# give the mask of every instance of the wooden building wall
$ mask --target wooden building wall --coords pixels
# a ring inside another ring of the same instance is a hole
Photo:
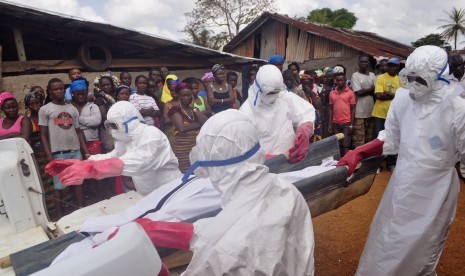
[[[273,55],[278,54],[285,57],[287,63],[295,61],[303,65],[303,69],[318,68],[322,68],[328,66],[333,66],[336,64],[343,64],[347,69],[348,77],[357,70],[359,51],[347,46],[301,30],[296,27],[279,22],[275,20],[270,20],[254,33],[249,36],[246,40],[233,50],[233,53],[249,57],[257,56],[258,53],[254,53],[254,43],[260,43],[260,47],[259,58],[267,60]]]

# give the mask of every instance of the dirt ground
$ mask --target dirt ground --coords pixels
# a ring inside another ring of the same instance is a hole
[[[391,171],[382,171],[375,179],[373,186],[367,194],[352,201],[336,210],[327,213],[313,219],[313,223],[315,239],[315,275],[354,275],[365,243],[371,221],[391,175]],[[465,268],[465,240],[462,235],[465,231],[465,185],[461,181],[461,191],[459,195],[458,206],[456,218],[451,227],[451,231],[437,269],[437,275],[464,275],[463,269]]]

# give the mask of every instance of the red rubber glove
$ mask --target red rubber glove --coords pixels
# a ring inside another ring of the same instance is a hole
[[[170,273],[168,268],[162,261],[162,267],[158,275],[159,276],[170,276]]]
[[[153,221],[149,219],[145,218],[135,219],[135,222],[142,226],[154,245],[157,246],[173,248],[187,250],[190,248],[190,242],[193,236],[193,230],[194,232],[193,224],[189,223],[179,222],[175,222]]]
[[[297,163],[304,159],[306,155],[310,145],[310,138],[313,133],[313,122],[306,122],[299,126],[297,130],[296,137],[294,142],[294,146],[289,150],[289,163]]]
[[[117,176],[121,175],[123,169],[124,163],[118,158],[112,158],[108,159],[95,161],[93,160],[86,160],[77,162],[64,170],[57,175],[62,184],[66,186],[73,185],[79,185],[83,183],[84,179],[92,178],[96,179],[100,179]]]
[[[74,164],[81,161],[82,160],[74,159],[64,159],[60,160],[54,160],[48,163],[45,168],[45,172],[51,176],[53,176],[52,177],[61,172],[65,169]]]
[[[355,168],[359,161],[364,159],[382,154],[384,141],[378,140],[380,139],[376,139],[372,141],[347,152],[346,155],[341,158],[336,165],[337,167],[345,165],[349,166],[348,167],[348,176],[352,175],[355,169]]]

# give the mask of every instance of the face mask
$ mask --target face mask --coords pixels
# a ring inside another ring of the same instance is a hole
[[[277,100],[279,98],[279,94],[281,93],[277,92],[279,93],[264,95],[263,94],[261,98],[260,98],[262,102],[269,104],[274,104]]]
[[[112,136],[116,141],[123,142],[130,142],[132,140],[130,136],[124,133],[120,132],[116,130],[111,129],[110,132]]]
[[[426,99],[431,92],[431,88],[423,83],[417,82],[416,80],[412,80],[414,81],[409,82],[407,86],[409,87],[409,95],[411,99],[415,101],[422,102]]]
[[[418,102],[422,102],[427,98],[431,91],[417,90],[415,90],[412,86],[409,90],[409,95],[411,99]]]

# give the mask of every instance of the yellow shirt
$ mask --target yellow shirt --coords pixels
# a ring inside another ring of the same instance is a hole
[[[383,73],[385,74],[380,75],[376,78],[375,91],[374,93],[382,93],[386,91],[390,91],[391,93],[395,93],[398,88],[400,88],[400,84],[399,79],[397,75],[393,77],[387,73]],[[383,118],[381,119],[386,119],[387,115],[391,102],[391,100],[384,101],[382,100],[376,99],[373,109],[372,113],[372,117]]]

